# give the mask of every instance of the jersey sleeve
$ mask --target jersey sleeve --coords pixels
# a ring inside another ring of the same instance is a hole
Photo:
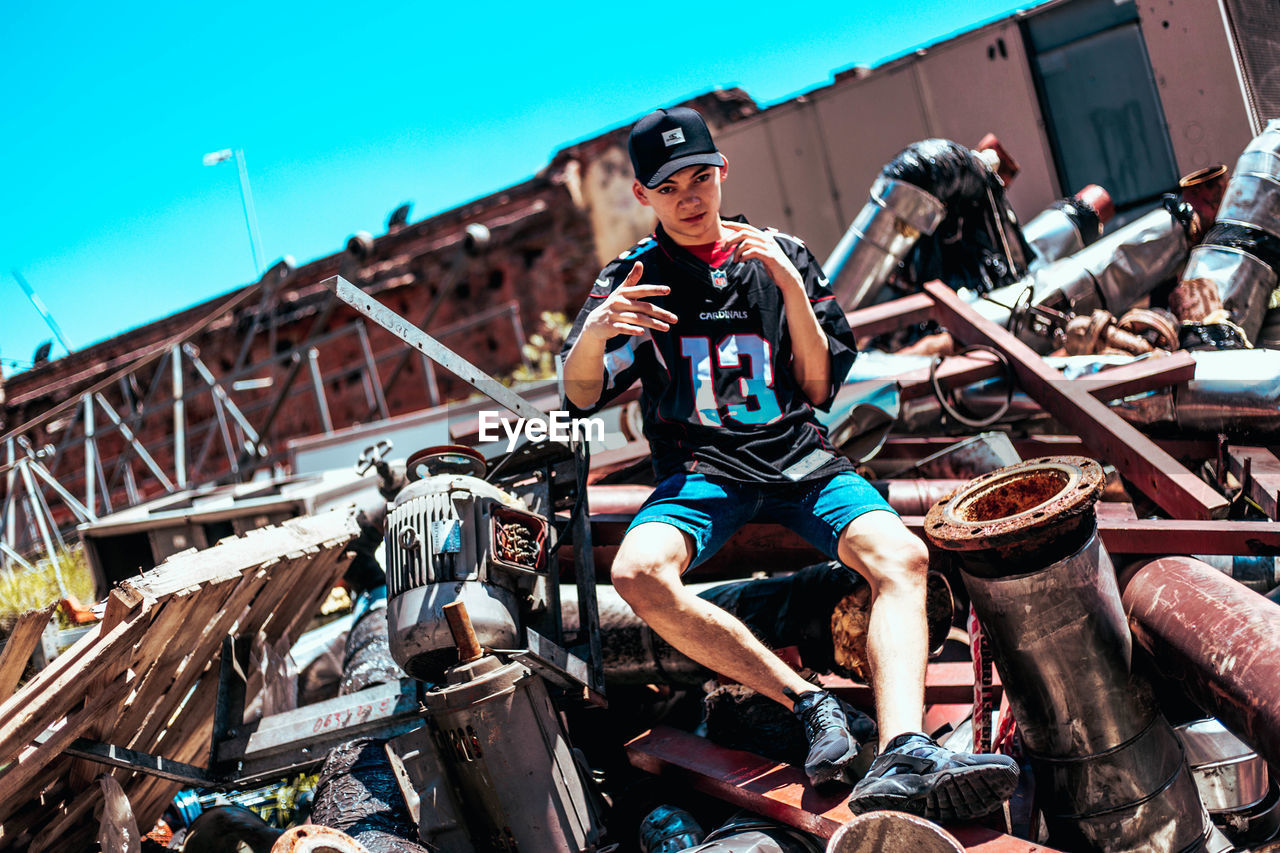
[[[858,351],[855,337],[818,261],[806,246],[800,245],[798,255],[794,261],[803,281],[810,303],[827,338],[830,357],[830,370],[828,394],[823,404],[815,407],[826,412],[852,367]]]
[[[565,394],[563,372],[560,372],[560,392],[563,409],[577,418],[597,412],[625,391],[643,374],[648,360],[652,358],[653,340],[647,331],[643,336],[617,335],[606,343],[602,367],[603,385],[599,400],[591,407],[584,409],[575,406]],[[629,262],[616,261],[605,268],[595,282],[564,343],[560,357],[562,364],[578,339],[589,314],[624,281],[632,266]]]

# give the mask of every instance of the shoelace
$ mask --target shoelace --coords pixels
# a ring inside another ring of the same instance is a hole
[[[811,742],[816,739],[819,734],[830,728],[837,728],[841,726],[841,722],[837,719],[836,714],[839,709],[831,698],[825,698],[815,703],[804,715],[804,723],[807,737]]]

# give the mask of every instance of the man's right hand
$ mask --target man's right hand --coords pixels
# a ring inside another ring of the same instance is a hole
[[[620,333],[635,336],[644,334],[646,329],[666,331],[679,320],[675,314],[643,300],[670,293],[670,286],[638,283],[643,273],[643,262],[636,262],[622,284],[605,298],[602,303],[590,312],[581,333],[582,338],[590,338],[602,344]]]

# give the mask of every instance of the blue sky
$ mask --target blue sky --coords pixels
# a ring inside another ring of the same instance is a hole
[[[738,85],[766,106],[827,82],[835,70],[877,62],[1033,2],[928,0],[791,4],[745,2],[709,7],[707,20],[645,4],[369,3],[81,3],[8,4],[0,30],[0,166],[5,172],[0,207],[0,356],[6,376],[51,334],[9,270],[18,269],[38,292],[75,349],[89,345],[256,279],[233,162],[205,168],[201,155],[231,146],[245,151],[267,264],[288,253],[302,263],[338,250],[357,229],[381,233],[390,210],[412,201],[414,221],[522,180],[544,166],[556,149],[703,90]]]

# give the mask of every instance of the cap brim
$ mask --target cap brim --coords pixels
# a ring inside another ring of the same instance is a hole
[[[653,189],[679,171],[693,165],[708,165],[720,167],[726,165],[726,159],[718,152],[709,152],[689,155],[669,161],[659,168],[645,184],[646,188]]]

